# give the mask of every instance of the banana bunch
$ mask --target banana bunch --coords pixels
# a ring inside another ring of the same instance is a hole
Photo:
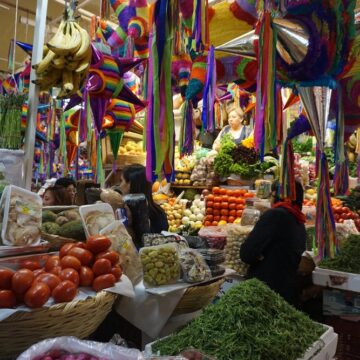
[[[62,20],[56,33],[48,43],[44,47],[43,60],[34,66],[37,76],[35,83],[40,86],[40,90],[44,91],[54,87],[58,87],[62,89],[57,97],[62,98],[68,97],[79,91],[87,74],[90,65],[92,52],[91,47],[91,40],[89,35],[86,30],[82,29],[74,20]]]

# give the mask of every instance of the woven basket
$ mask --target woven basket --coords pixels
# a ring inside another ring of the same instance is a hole
[[[61,246],[67,243],[74,243],[79,241],[71,238],[62,237],[57,235],[56,235],[44,233],[42,231],[41,238],[44,240],[48,241],[50,245],[50,249],[53,250],[58,250],[62,247]]]
[[[195,286],[188,288],[174,310],[172,316],[191,313],[200,310],[209,304],[215,297],[219,292],[220,288],[224,281],[224,279],[220,279],[216,281],[209,284]]]
[[[0,359],[7,357],[13,357],[18,355],[32,345],[44,339],[62,336],[74,336],[83,339],[93,333],[102,322],[110,311],[117,295],[104,291],[100,291],[95,297],[83,300],[73,301],[68,303],[56,304],[49,308],[43,308],[27,312],[18,312],[0,322]]]

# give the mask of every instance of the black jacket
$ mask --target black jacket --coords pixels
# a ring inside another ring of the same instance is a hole
[[[306,243],[306,233],[304,224],[298,222],[294,215],[289,212],[284,208],[280,208],[272,209],[263,214],[248,237],[242,245],[240,251],[240,256],[243,261],[250,265],[247,276],[251,278],[254,277],[266,283],[272,289],[278,293],[290,303],[296,306],[298,296],[297,291],[296,276],[302,253],[305,251]]]

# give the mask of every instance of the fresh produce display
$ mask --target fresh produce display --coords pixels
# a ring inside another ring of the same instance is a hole
[[[7,149],[20,149],[22,145],[21,120],[22,118],[22,108],[24,104],[26,99],[26,95],[20,94],[10,94],[8,95],[0,95],[0,148]]]
[[[119,255],[114,251],[110,250],[111,242],[107,237],[98,235],[88,239],[86,243],[69,243],[62,246],[58,255],[48,256],[46,261],[41,265],[39,261],[27,260],[22,261],[20,270],[15,271],[5,268],[0,268],[0,308],[11,308],[23,303],[31,308],[40,308],[52,297],[55,303],[59,303],[72,301],[77,294],[79,286],[91,286],[97,292],[109,287],[114,286],[116,282],[120,280],[122,274],[122,270],[119,264]]]
[[[185,156],[181,158],[180,159],[179,154],[180,153],[176,152],[175,157],[175,171],[180,172],[191,173],[195,165],[195,162],[196,160],[194,156]]]
[[[183,217],[184,215],[185,206],[186,205],[172,202],[167,202],[169,203],[164,203],[160,205],[165,212],[167,216],[169,224],[169,231],[172,232],[177,232],[177,229],[181,226]]]
[[[245,208],[246,199],[254,197],[254,193],[249,192],[245,190],[229,190],[222,188],[217,187],[213,187],[212,191],[213,192],[206,197],[206,215],[204,223],[205,226],[212,226],[223,225],[227,223],[239,223]]]
[[[360,215],[357,213],[352,212],[348,207],[337,206],[333,208],[335,222],[340,223],[342,223],[346,220],[353,219],[358,231],[360,231]]]
[[[140,250],[140,257],[143,268],[143,277],[145,287],[150,287],[175,283],[180,279],[180,266],[179,259],[176,248],[170,244],[151,247],[145,247]]]
[[[184,248],[188,248],[188,246],[187,241],[179,237],[171,235],[167,236],[159,234],[144,234],[143,237],[143,246],[146,247],[162,245],[170,243],[175,243],[179,249]]]
[[[177,171],[175,175],[175,179],[174,184],[181,185],[189,185],[193,182],[190,179],[191,174],[189,173],[191,172],[183,172]]]
[[[179,257],[184,281],[191,283],[195,282],[199,282],[207,280],[211,278],[211,272],[204,259],[195,249],[185,249],[180,251]]]
[[[54,235],[58,235],[64,237],[70,238],[81,241],[86,239],[85,233],[79,212],[77,209],[68,210],[62,211],[56,214],[52,211],[48,210],[43,210],[42,215],[42,226],[41,228],[43,233]]]
[[[75,21],[74,14],[67,10],[65,17],[61,22],[57,31],[50,41],[44,47],[44,56],[42,60],[34,66],[37,77],[35,83],[40,86],[40,90],[47,90],[54,86],[62,89],[57,97],[62,98],[69,97],[79,91],[82,86],[87,74],[90,64],[92,53],[90,36],[87,31],[81,28],[79,24]]]
[[[224,249],[225,253],[225,266],[236,271],[239,275],[245,275],[248,269],[248,265],[242,262],[240,258],[240,248],[242,244],[245,240],[248,235],[251,231],[253,227],[251,226],[247,226],[233,225],[228,227],[227,232],[227,241]]]
[[[9,184],[4,191],[1,200],[1,212],[0,221],[2,224],[1,232],[2,244],[7,245],[18,246],[36,244],[40,242],[41,216],[42,201],[39,195],[15,186]]]
[[[184,210],[184,216],[182,220],[182,224],[185,225],[190,225],[190,227],[196,230],[198,230],[202,227],[203,221],[205,217],[205,200],[202,199],[200,195],[196,195],[194,200],[190,208]]]
[[[350,235],[342,244],[340,254],[333,258],[329,259],[325,259],[320,262],[319,267],[324,268],[346,272],[360,274],[360,264],[359,260],[360,256],[360,235]]]
[[[207,170],[207,162],[206,158],[201,158],[201,159],[197,161],[191,174],[190,179],[193,183],[194,186],[202,186],[206,185],[207,176],[211,177]]]
[[[129,140],[125,145],[121,145],[119,148],[119,154],[122,155],[140,155],[144,154],[143,148],[143,144],[141,141],[137,143],[135,141],[131,140]]]
[[[344,202],[345,206],[349,207],[352,211],[359,213],[360,209],[360,186],[358,186],[351,190],[351,191],[349,195],[345,200]]]
[[[224,294],[216,304],[212,304],[206,307],[202,314],[177,333],[157,342],[151,346],[154,353],[159,351],[161,355],[175,355],[186,349],[193,347],[219,360],[240,359],[296,360],[301,357],[304,353],[326,330],[323,326],[310,320],[307,316],[294,308],[259,280],[251,279],[233,287]]]

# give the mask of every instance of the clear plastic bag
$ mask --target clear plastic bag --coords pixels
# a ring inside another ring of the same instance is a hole
[[[173,235],[151,234],[143,234],[142,240],[143,242],[144,247],[155,246],[171,243],[175,243],[180,251],[180,249],[185,249],[189,247],[187,242],[184,238],[177,236]]]
[[[94,357],[101,359],[112,360],[143,360],[144,358],[140,351],[136,349],[130,349],[122,347],[109,343],[105,343],[83,340],[73,337],[63,336],[65,337],[60,337],[44,340],[32,346],[18,357],[17,360],[28,360],[43,359],[43,356],[50,352],[50,354],[53,353],[65,351],[70,354],[86,354],[91,356],[87,359]],[[47,357],[46,359],[56,359],[56,355],[51,357]]]
[[[20,150],[16,150],[0,149],[0,165],[2,165],[0,168],[1,169],[6,181],[13,185],[19,186],[20,187],[24,186],[24,162],[25,156],[24,151]]]
[[[121,265],[123,272],[131,281],[135,285],[141,281],[142,277],[142,267],[139,255],[131,238],[122,222],[118,220],[116,220],[105,228],[99,233],[108,237],[112,242],[112,249],[117,252],[121,255],[120,260]]]
[[[208,280],[211,278],[211,272],[203,257],[196,250],[192,249],[181,250],[179,257],[183,275],[183,280],[190,283],[200,282]]]
[[[207,264],[211,266],[218,265],[224,263],[225,259],[225,254],[223,250],[215,249],[211,248],[209,249],[200,249],[198,250],[199,252],[207,263]]]
[[[42,219],[42,201],[39,195],[13,185],[10,185],[5,188],[0,202],[2,207],[1,212],[3,212],[1,235],[3,244],[6,245],[13,246],[36,245],[40,243],[41,239],[40,239]]]
[[[203,227],[199,232],[199,236],[204,237],[206,240],[210,248],[220,249],[220,250],[224,249],[224,247],[226,243],[226,229],[222,226],[210,226],[206,227]]]
[[[266,199],[270,197],[271,192],[271,188],[272,182],[268,180],[264,180],[260,179],[255,182],[256,192],[256,196],[261,199]]]
[[[254,208],[249,207],[244,209],[241,219],[241,225],[244,226],[252,226],[256,224],[260,217],[260,211]]]
[[[140,258],[142,263],[144,284],[146,288],[176,283],[180,278],[180,264],[177,249],[173,244],[167,244],[151,247],[145,247],[140,250]]]

